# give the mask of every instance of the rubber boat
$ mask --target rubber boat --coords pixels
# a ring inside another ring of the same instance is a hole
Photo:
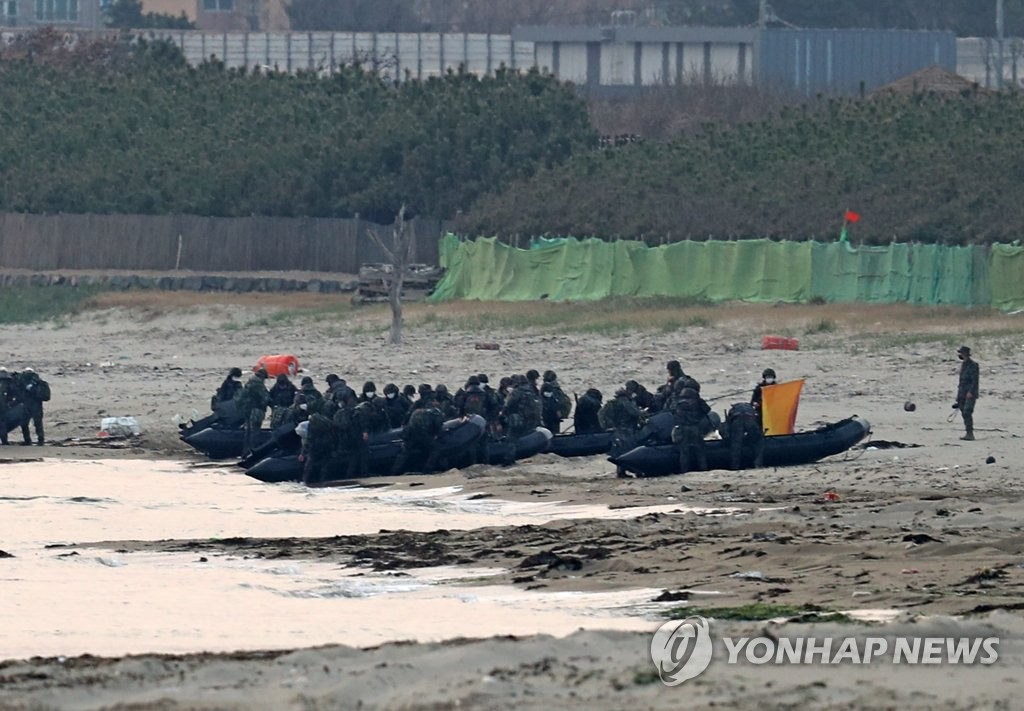
[[[766,437],[764,444],[764,466],[770,467],[808,464],[844,452],[870,434],[870,424],[863,418],[854,416],[812,431]],[[679,473],[679,458],[677,446],[669,444],[636,447],[618,456],[609,457],[609,461],[627,471],[642,476],[660,476]],[[730,464],[727,440],[712,440],[704,443],[709,469],[728,469]],[[754,452],[744,451],[743,466],[750,466]]]
[[[675,424],[675,418],[671,412],[659,412],[650,417],[643,427],[632,436],[616,443],[614,433],[610,431],[582,434],[560,434],[553,437],[547,452],[565,457],[587,456],[599,454],[620,454],[642,445],[670,444],[671,440],[671,432]],[[705,436],[719,427],[721,421],[717,413],[709,413],[708,419],[701,431]]]
[[[478,458],[484,458],[487,463],[501,465],[532,456],[545,450],[552,438],[550,431],[540,427],[518,439],[481,443],[480,439],[487,424],[480,416],[472,416],[466,420],[451,420],[445,423],[446,431],[439,439],[438,470],[467,467],[477,463]],[[261,481],[271,483],[301,480],[302,466],[296,454],[278,451],[272,456],[263,459],[247,469],[246,474]],[[375,476],[390,475],[401,448],[400,440],[396,439],[389,441],[370,442],[368,468],[369,474]],[[345,466],[345,462],[339,462],[336,467],[340,471]]]

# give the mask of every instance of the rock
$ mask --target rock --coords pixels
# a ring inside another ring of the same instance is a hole
[[[903,406],[905,411],[910,412],[914,412],[916,409],[916,404],[910,401],[906,401]]]
[[[986,464],[993,464],[996,462],[996,458],[993,456],[988,456],[985,461]]]

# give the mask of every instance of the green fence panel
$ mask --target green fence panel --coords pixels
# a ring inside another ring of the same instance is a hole
[[[446,234],[440,245],[441,264],[448,270],[431,299],[522,300],[591,300],[614,296],[650,297],[667,296],[716,301],[736,300],[802,302],[818,296],[828,301],[890,303],[982,305],[1008,309],[1024,307],[1024,258],[1021,247],[1002,245],[988,247],[895,243],[887,246],[855,247],[846,242],[775,242],[768,240],[681,242],[652,248],[641,241],[606,242],[595,239],[566,238],[533,241],[528,249],[517,249],[490,237],[468,241]]]
[[[992,305],[996,308],[1007,311],[1024,309],[1024,246],[995,244],[991,248],[989,275]]]
[[[441,242],[440,255],[447,274],[435,290],[433,300],[457,298],[488,300],[591,300],[614,296],[671,296],[710,300],[805,301],[810,293],[811,244],[765,240],[689,242],[653,247],[638,241],[605,242],[597,239],[572,239],[532,244],[529,250],[516,249],[489,237],[466,242],[448,234]]]

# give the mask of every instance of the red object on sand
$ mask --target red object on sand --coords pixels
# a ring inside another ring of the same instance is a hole
[[[764,336],[762,342],[762,349],[767,350],[798,350],[799,343],[797,338],[789,338],[778,336]]]
[[[253,367],[253,372],[258,371],[262,367],[266,369],[269,376],[274,377],[280,374],[285,374],[291,377],[295,376],[300,370],[299,362],[296,356],[288,354],[280,355],[267,355],[261,356]]]

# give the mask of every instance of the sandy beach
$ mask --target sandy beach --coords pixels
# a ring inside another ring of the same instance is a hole
[[[344,646],[169,656],[41,658],[0,662],[0,708],[476,708],[767,707],[916,708],[1015,707],[1022,664],[1024,545],[1020,450],[1024,388],[1024,339],[1018,315],[896,306],[665,306],[647,314],[624,307],[454,304],[408,306],[404,345],[387,346],[387,307],[345,308],[345,297],[168,294],[114,295],[75,316],[43,324],[4,326],[2,362],[11,369],[32,366],[52,385],[47,411],[47,447],[3,447],[0,461],[123,459],[204,461],[178,441],[175,418],[205,413],[210,396],[231,365],[248,368],[264,353],[294,353],[319,386],[334,371],[358,390],[363,381],[460,385],[470,373],[506,374],[552,368],[569,394],[597,386],[607,396],[630,377],[652,389],[663,381],[665,361],[677,358],[718,410],[745,398],[764,367],[773,367],[782,379],[807,378],[796,424],[801,430],[856,414],[872,423],[872,444],[809,466],[736,472],[714,471],[652,479],[619,479],[604,457],[566,459],[544,454],[507,468],[481,466],[433,475],[363,480],[395,491],[453,486],[477,498],[623,509],[660,506],[659,512],[532,524],[310,537],[273,535],[217,540],[196,537],[55,541],[70,550],[115,549],[127,556],[167,552],[360,565],[374,571],[406,571],[437,566],[501,569],[492,581],[539,593],[656,590],[679,605],[707,606],[697,590],[713,590],[715,607],[758,603],[889,612],[887,624],[717,622],[716,633],[870,635],[977,633],[1002,638],[997,665],[939,667],[712,665],[706,674],[675,689],[661,685],[647,656],[651,632],[590,630],[565,637],[501,637],[355,648]],[[961,442],[962,427],[952,410],[961,342],[972,347],[981,366],[981,397],[976,413],[977,442]],[[104,416],[135,416],[144,431],[138,440],[101,445],[94,438]],[[800,338],[798,351],[763,351],[760,338],[771,333]],[[475,350],[478,341],[499,342],[498,351]]]

